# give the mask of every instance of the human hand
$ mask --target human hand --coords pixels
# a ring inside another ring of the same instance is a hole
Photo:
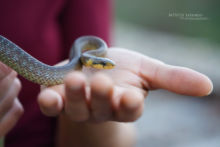
[[[23,113],[23,108],[19,101],[17,97],[19,92],[21,88],[21,84],[17,77],[15,76],[17,76],[16,72],[13,71],[2,63],[0,61],[0,138],[4,136],[7,132],[11,130],[18,120]]]
[[[54,116],[59,114],[62,112],[75,122],[100,121],[106,121],[111,120],[123,122],[132,121],[136,120],[142,114],[144,103],[144,99],[147,95],[149,90],[159,89],[161,88],[180,94],[196,96],[204,96],[209,94],[212,90],[212,83],[205,75],[184,67],[178,67],[165,64],[159,61],[129,50],[116,48],[109,49],[107,57],[113,59],[116,63],[116,67],[111,70],[99,70],[83,68],[82,72],[74,72],[69,74],[65,77],[64,84],[46,88],[44,88],[39,95],[38,100],[41,109],[43,113],[49,116]]]

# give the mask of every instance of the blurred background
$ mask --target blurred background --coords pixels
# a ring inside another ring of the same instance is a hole
[[[138,131],[138,147],[220,147],[220,70],[219,66],[220,62],[220,9],[220,0],[186,0],[182,1],[178,0],[114,0],[115,8],[115,20],[113,37],[114,39],[114,45],[135,50],[149,56],[163,61],[169,64],[188,67],[194,69],[207,75],[211,78],[214,84],[214,89],[212,95],[202,98],[191,97],[178,95],[162,90],[154,91],[150,92],[148,97],[145,102],[146,106],[143,116],[135,123]]]
[[[220,147],[220,70],[219,66],[220,62],[220,8],[219,10],[220,2],[217,0],[186,0],[182,1],[174,0],[156,0],[152,1],[148,0],[115,0],[115,6],[114,45],[135,50],[149,56],[163,61],[169,64],[188,67],[203,73],[209,76],[213,82],[214,86],[213,93],[209,96],[203,98],[191,97],[173,94],[167,91],[161,90],[150,92],[145,104],[146,104],[145,110],[143,115],[135,124],[138,130],[138,147],[215,147]]]

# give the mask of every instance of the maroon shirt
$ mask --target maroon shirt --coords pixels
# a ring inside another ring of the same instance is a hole
[[[109,40],[110,18],[110,0],[35,0],[0,0],[0,35],[3,35],[17,44],[29,53],[41,61],[48,64],[52,65],[68,57],[69,49],[74,39],[82,35],[95,35],[100,37],[107,41]],[[54,137],[55,133],[56,119],[42,115],[39,109],[36,98],[39,91],[39,86],[19,77],[22,82],[22,90],[19,96],[19,98],[25,110],[25,112],[15,127],[6,137],[5,143],[7,147],[16,147],[20,146],[25,147],[48,147],[54,145]]]

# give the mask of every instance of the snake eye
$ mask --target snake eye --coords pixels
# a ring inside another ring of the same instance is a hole
[[[115,64],[112,60],[108,59],[104,61],[103,66],[104,69],[111,69],[115,67]]]

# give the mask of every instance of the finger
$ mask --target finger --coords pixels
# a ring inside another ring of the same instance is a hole
[[[13,103],[13,105],[10,110],[4,117],[0,122],[0,139],[3,136],[12,129],[12,128],[16,123],[20,117],[23,113],[24,111],[22,106],[17,98],[16,98]]]
[[[63,85],[59,85],[48,87],[41,85],[41,91],[38,96],[38,101],[40,108],[42,112],[43,113],[48,116],[55,116],[59,114],[63,110],[64,104],[63,98],[64,96],[64,90]],[[54,66],[59,66],[63,65],[69,61],[64,61],[60,63]]]
[[[54,116],[59,115],[63,108],[63,101],[61,95],[54,90],[49,88],[45,88],[47,89],[42,90],[38,96],[38,102],[41,110],[45,115],[50,116]]]
[[[91,81],[91,106],[92,114],[95,119],[95,120],[100,121],[108,120],[112,115],[112,106],[111,101],[113,90],[113,83],[111,79],[105,75],[104,75],[100,73],[94,76]]]
[[[210,79],[206,76],[200,73],[190,69],[182,67],[172,66],[164,64],[155,60],[144,58],[142,61],[141,71],[141,75],[142,75],[144,79],[148,81],[151,88],[161,88],[166,89],[173,92],[186,95],[199,96],[204,96],[210,94],[213,88],[213,85]]]
[[[2,79],[9,74],[12,70],[7,66],[1,62],[0,63],[0,81]]]
[[[74,72],[67,75],[64,81],[65,85],[66,98],[65,101],[65,111],[72,120],[78,122],[88,120],[89,116],[89,110],[87,104],[85,88],[86,88],[86,78],[82,73],[78,72]]]
[[[116,117],[116,121],[129,122],[137,120],[141,115],[143,111],[144,105],[144,97],[143,93],[141,93],[135,90],[128,90],[126,91],[125,91],[120,100],[120,104],[119,105],[118,110],[116,110],[115,117]]]
[[[9,90],[7,90],[7,92],[4,98],[2,98],[0,105],[0,119],[10,110],[13,104],[14,100],[17,96],[19,92],[21,89],[21,85],[20,81],[16,78],[16,80],[15,78],[12,84],[10,88],[9,86]]]
[[[6,93],[12,84],[17,75],[16,72],[13,71],[9,73],[10,74],[6,76],[1,80],[0,81],[0,102],[2,98],[5,97]]]

